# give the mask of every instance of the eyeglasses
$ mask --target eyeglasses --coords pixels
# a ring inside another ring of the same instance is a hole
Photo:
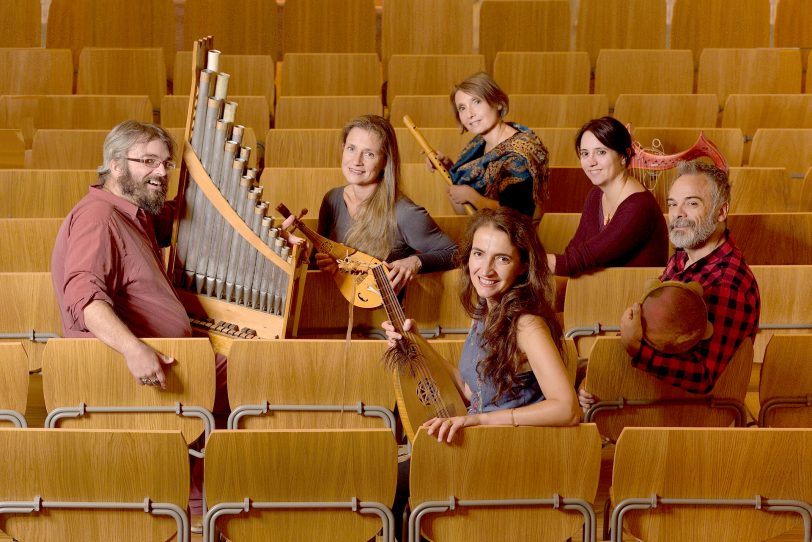
[[[176,162],[169,160],[160,160],[156,158],[133,158],[127,157],[126,159],[129,161],[141,163],[152,169],[157,169],[161,165],[163,165],[165,170],[168,171],[173,170],[176,166]]]

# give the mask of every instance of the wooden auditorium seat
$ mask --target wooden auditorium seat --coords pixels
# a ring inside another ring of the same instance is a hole
[[[458,213],[448,197],[448,185],[439,173],[430,171],[426,168],[425,164],[401,164],[401,189],[403,193],[416,203],[426,208],[430,215],[435,216],[453,215]]]
[[[812,166],[806,170],[801,190],[800,201],[798,209],[800,211],[805,211],[809,212],[812,211]]]
[[[282,13],[282,22],[284,31],[281,51],[283,55],[291,52],[300,53],[374,53],[376,49],[376,16],[374,0],[286,0]]]
[[[244,134],[243,146],[251,146],[254,150],[250,161],[255,165],[256,153],[260,151],[256,148],[257,136],[264,137],[270,128],[271,111],[265,96],[229,96],[229,100],[237,103],[236,122],[246,126],[251,133],[252,137],[248,137]],[[167,95],[162,98],[161,113],[161,125],[166,128],[184,128],[189,105],[189,96],[177,96]],[[182,131],[180,137],[175,139],[177,143],[182,139]]]
[[[140,49],[84,48],[79,56],[78,71],[77,94],[147,95],[153,107],[159,108],[167,87],[166,70],[162,49]]]
[[[812,397],[812,374],[809,357],[812,352],[812,334],[775,334],[767,347],[761,369],[759,384],[759,400],[761,407],[758,420],[759,427],[803,427],[812,428],[812,409],[809,398]]]
[[[774,47],[796,47],[807,50],[812,49],[812,14],[807,3],[802,0],[783,0],[776,6],[774,26]]]
[[[62,223],[63,218],[0,218],[0,273],[15,272],[46,272],[50,270],[50,262],[51,254],[58,230]]]
[[[471,54],[473,50],[473,6],[469,0],[448,0],[439,3],[433,0],[395,0],[389,2],[383,9],[381,27],[381,56],[385,71],[391,57],[396,54],[411,54],[424,55],[431,54],[448,55]],[[449,31],[449,21],[453,21],[454,31]]]
[[[510,95],[515,94],[590,94],[590,62],[588,54],[584,52],[505,52],[497,54],[494,61],[493,76],[503,90]]]
[[[404,128],[403,116],[408,115],[421,132],[425,128],[455,128],[459,131],[455,110],[452,107],[448,95],[397,95],[388,106],[389,120],[395,128]]]
[[[812,94],[729,94],[725,104],[721,127],[735,127],[741,129],[746,140],[752,140],[758,128],[812,128]]]
[[[573,167],[580,166],[580,160],[575,149],[575,140],[579,127],[567,127],[563,128],[555,127],[537,127],[533,126],[532,128],[544,144],[549,153],[548,167]]]
[[[281,65],[279,96],[337,96],[380,95],[383,83],[381,63],[376,53],[293,53],[287,52]]]
[[[226,54],[235,55],[268,55],[277,60],[280,40],[278,28],[276,3],[253,0],[186,0],[184,5],[183,26],[183,50],[190,50],[195,40],[210,35],[214,37],[214,47]]]
[[[38,371],[42,366],[42,358],[46,343],[50,338],[62,336],[62,324],[49,272],[25,272],[23,273],[0,273],[0,303],[7,309],[0,312],[0,331],[4,341],[19,342],[27,355],[29,371]]]
[[[730,212],[735,214],[744,213],[761,213],[790,212],[797,211],[801,188],[797,180],[790,179],[785,168],[735,167],[730,169],[729,176],[731,192]]]
[[[219,59],[219,67],[221,72],[229,74],[228,88],[229,100],[242,104],[239,97],[244,96],[263,96],[266,100],[266,105],[269,109],[273,108],[275,93],[275,71],[274,58],[267,54],[263,55],[235,54],[220,54]],[[184,96],[188,100],[192,84],[191,51],[178,51],[175,58],[175,64],[172,93],[176,96]],[[238,117],[241,110],[238,106]]]
[[[576,50],[588,52],[593,67],[602,49],[664,49],[666,45],[666,5],[661,2],[652,2],[645,0],[582,0],[578,6],[578,19],[576,29]]]
[[[692,49],[695,64],[699,64],[700,54],[706,48],[745,48],[768,47],[770,35],[770,0],[676,0],[673,6],[670,43],[671,49]]]
[[[280,96],[277,101],[274,118],[274,127],[281,129],[293,129],[342,128],[351,118],[366,114],[382,115],[383,109],[380,95],[370,95],[368,96]]]
[[[424,128],[418,124],[418,129],[432,148],[455,161],[464,147],[472,138],[470,133],[460,133],[460,128]],[[425,164],[425,155],[412,134],[405,128],[396,127],[395,130],[402,164]],[[453,118],[449,110],[448,117]]]
[[[580,127],[591,119],[602,117],[608,114],[608,102],[606,96],[601,94],[568,94],[564,95],[542,94],[514,94],[509,97],[510,103],[508,119],[516,121],[526,126],[530,126],[555,128]]]
[[[207,437],[214,427],[214,420],[211,413],[215,392],[215,375],[214,354],[209,339],[142,339],[145,343],[164,355],[174,358],[174,364],[163,366],[167,389],[142,385],[135,380],[129,370],[123,356],[97,339],[51,339],[46,346],[43,358],[43,391],[48,415],[44,426],[53,428],[84,429],[180,430],[186,443],[191,444],[202,435]]]
[[[41,47],[41,0],[1,0],[0,5],[0,18],[5,22],[3,34],[0,38],[0,47]]]
[[[27,149],[31,147],[34,134],[38,129],[111,129],[120,122],[131,119],[146,122],[153,122],[153,106],[148,96],[96,95],[66,95],[62,96],[50,95],[30,95],[26,96],[6,96],[2,101],[4,112],[3,126],[21,130],[24,136]]]
[[[448,96],[454,86],[475,73],[485,71],[485,55],[469,54],[395,54],[389,60],[387,71],[387,84],[386,99],[388,105],[397,95],[439,95]]]
[[[24,167],[25,163],[25,144],[23,135],[21,130],[11,129],[0,129],[0,169],[18,169]],[[3,98],[0,98],[0,102],[2,102]]]
[[[569,51],[571,21],[569,1],[559,0],[543,2],[529,2],[522,0],[485,0],[481,3],[479,19],[479,51],[485,55],[488,69],[492,74],[495,55],[500,52],[545,51]]]
[[[645,49],[603,49],[598,54],[595,69],[595,94],[607,94],[610,109],[614,109],[617,98],[620,94],[691,94],[693,90],[693,65],[690,51],[685,50]]]
[[[79,66],[80,52],[87,47],[118,48],[161,48],[164,70],[163,79],[171,79],[175,52],[176,30],[175,26],[176,16],[173,0],[147,0],[135,3],[125,0],[50,0],[46,38],[46,47],[70,49],[73,55],[73,64]],[[136,67],[122,64],[117,67],[120,75],[132,72]]]
[[[702,51],[699,62],[697,78],[697,93],[716,93],[720,108],[725,106],[728,94],[796,94],[801,92],[801,56],[797,49],[760,48],[748,49],[739,48],[723,49],[708,48]]]
[[[387,343],[381,340],[299,340],[287,341],[260,340],[234,341],[229,354],[228,379],[229,383],[230,429],[324,429],[385,427],[395,430],[395,393],[382,360]]]
[[[750,150],[749,165],[760,167],[785,167],[791,178],[802,179],[811,164],[810,159],[812,155],[812,128],[794,129],[768,128],[761,128],[756,131]]]
[[[0,344],[0,356],[2,356],[2,363],[0,363],[0,427],[15,427],[24,428],[28,426],[27,422],[24,416],[28,396],[29,374],[29,365],[28,358],[22,344],[18,342],[5,342]]]
[[[760,214],[734,214],[728,216],[728,227],[738,247],[742,250],[748,263],[752,265],[812,265],[812,213],[762,213]]]
[[[664,152],[668,155],[681,152],[693,146],[701,132],[716,145],[731,167],[741,166],[743,153],[743,138],[741,130],[736,128],[721,128],[703,127],[683,128],[661,127],[633,127],[632,136],[634,140],[639,142],[645,148],[651,147],[654,139],[658,139],[662,145]]]
[[[583,424],[575,427],[527,427],[483,426],[466,428],[457,435],[453,444],[442,442],[427,434],[426,428],[419,428],[412,452],[410,478],[410,496],[409,541],[420,540],[421,534],[429,539],[459,542],[471,540],[564,540],[584,533],[584,540],[595,541],[595,516],[591,504],[595,499],[600,471],[601,442],[594,424]],[[506,467],[506,453],[511,467]]]
[[[39,129],[34,135],[30,157],[26,164],[26,169],[95,169],[101,164],[103,143],[110,130],[56,129]]]
[[[303,208],[308,210],[308,218],[318,216],[319,211],[323,197],[330,189],[344,185],[345,181],[340,168],[302,168],[298,167],[286,168],[279,168],[265,167],[259,182],[264,187],[263,198],[273,204],[269,207],[275,209],[276,205],[282,203],[297,215]],[[277,212],[273,210],[270,214],[278,216]]]
[[[265,139],[265,167],[336,167],[340,165],[342,152],[341,129],[272,129],[267,132]]]
[[[127,542],[147,540],[188,542],[190,538],[188,517],[186,513],[189,491],[189,466],[183,441],[177,431],[127,431],[24,429],[2,429],[0,433],[0,444],[7,459],[0,468],[0,499],[4,532],[18,540],[113,540]]]
[[[601,434],[615,442],[625,427],[726,427],[731,425],[744,426],[747,418],[744,403],[753,363],[753,348],[750,339],[744,340],[708,394],[694,394],[673,386],[642,370],[633,367],[619,337],[598,337],[589,354],[584,389],[596,397],[596,401],[584,414],[584,421],[596,423]]]
[[[718,428],[712,429],[656,428],[628,428],[621,436],[615,449],[614,466],[610,492],[615,509],[612,515],[612,542],[631,537],[652,542],[679,540],[687,542],[716,541],[756,542],[766,540],[798,540],[802,538],[778,536],[790,530],[796,533],[803,528],[806,539],[810,534],[808,517],[812,494],[812,486],[808,482],[808,466],[812,460],[812,430]]]
[[[47,94],[70,95],[73,91],[73,62],[70,50],[66,49],[46,49],[34,47],[30,48],[0,48],[0,69],[6,75],[0,83],[0,95],[43,95]]]
[[[461,269],[456,269],[438,273],[420,274],[407,288],[403,303],[405,314],[410,318],[414,320],[418,328],[430,337],[453,338],[463,338],[471,328],[471,319],[461,307],[458,294]],[[446,358],[456,361],[459,355]]]
[[[713,94],[620,94],[616,100],[613,116],[625,124],[630,124],[634,127],[643,126],[699,128],[705,127],[716,128],[718,109],[717,97]]]
[[[339,535],[342,540],[364,541],[372,539],[383,527],[383,541],[393,541],[394,527],[390,509],[394,499],[397,473],[397,448],[392,433],[384,428],[309,431],[214,431],[207,446],[206,467],[207,500],[211,508],[205,519],[203,540],[214,542],[217,529],[230,540],[247,542],[273,539],[286,540],[318,540]]]
[[[580,213],[554,213],[550,212],[543,215],[538,227],[538,235],[547,253],[562,253],[574,235],[580,220]]]
[[[98,183],[98,174],[91,170],[40,170],[10,169],[0,171],[0,192],[6,196],[0,200],[0,216],[8,218],[64,218],[81,198],[87,194],[90,186]]]

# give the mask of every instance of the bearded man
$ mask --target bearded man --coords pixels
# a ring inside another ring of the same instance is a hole
[[[734,243],[726,227],[730,198],[730,186],[726,172],[706,162],[680,162],[677,171],[677,178],[670,188],[667,202],[669,218],[669,239],[676,249],[659,280],[701,283],[704,291],[703,295],[708,311],[708,320],[714,328],[710,338],[700,341],[689,350],[681,353],[667,353],[659,351],[643,341],[640,307],[637,303],[625,310],[620,323],[621,339],[633,366],[651,373],[677,387],[696,393],[709,393],[745,338],[753,338],[757,331],[760,312],[760,296],[757,283],[741,252]],[[579,393],[579,401],[585,409],[595,402],[596,398],[582,389]]]
[[[159,126],[126,120],[114,128],[106,137],[103,149],[103,165],[98,168],[100,184],[90,187],[88,193],[67,216],[58,233],[52,255],[51,270],[65,337],[96,337],[122,354],[137,384],[165,387],[163,364],[173,362],[142,342],[139,337],[183,338],[192,336],[189,319],[166,274],[160,249],[171,242],[174,202],[165,204],[169,172],[176,166],[172,160],[176,145],[170,135]]]

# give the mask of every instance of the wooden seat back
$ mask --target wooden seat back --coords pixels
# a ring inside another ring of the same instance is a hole
[[[51,253],[56,239],[57,233],[64,219],[58,218],[2,218],[0,222],[0,272],[4,273],[15,272],[50,272]]]
[[[33,273],[0,273],[0,304],[5,308],[0,313],[0,331],[5,334],[25,334],[30,336],[32,331],[40,335],[51,335],[60,336],[63,332],[60,314],[54,294],[50,272]],[[9,341],[20,341],[28,358],[29,370],[33,371],[41,368],[45,343],[21,338],[10,338]]]
[[[382,65],[376,53],[295,53],[287,52],[282,63],[280,78],[280,96],[337,96],[380,95],[382,86]]]
[[[25,163],[25,144],[22,131],[13,129],[0,129],[0,169],[16,169],[24,167]]]
[[[493,70],[493,76],[503,90],[508,94],[589,94],[591,72],[589,55],[585,52],[501,52],[496,54]]]
[[[576,50],[588,52],[593,67],[602,49],[662,49],[666,47],[666,6],[659,2],[649,2],[645,0],[584,0],[578,7],[578,19],[576,27]]]
[[[563,253],[576,231],[580,220],[580,213],[544,213],[538,227],[538,234],[541,241],[542,245],[547,253],[556,254]]]
[[[613,116],[625,124],[630,124],[635,127],[640,126],[685,127],[704,127],[715,128],[717,120],[718,108],[717,97],[712,94],[622,94],[617,97]]]
[[[453,215],[457,213],[448,196],[448,185],[439,173],[429,171],[424,164],[402,164],[401,169],[401,191],[418,205],[423,206],[432,216]]]
[[[812,503],[812,487],[808,482],[808,466],[812,461],[812,430],[796,430],[736,428],[695,429],[673,428],[628,428],[621,436],[616,445],[611,490],[614,505],[628,498],[650,499],[652,495],[662,498],[739,499],[753,500],[757,496],[767,499],[788,499]],[[771,539],[803,524],[799,516],[788,512],[756,510],[754,506],[674,506],[658,503],[656,508],[642,511],[628,510],[624,524],[626,534],[648,541],[682,540],[688,542],[709,540],[753,542]],[[621,538],[613,534],[613,540]]]
[[[235,54],[220,54],[219,59],[219,70],[230,75],[228,86],[229,100],[237,102],[240,106],[244,105],[240,97],[251,96],[263,96],[266,100],[266,107],[273,108],[275,93],[275,65],[274,58],[267,54],[263,55]],[[173,95],[182,96],[187,100],[187,106],[192,83],[192,71],[191,67],[192,55],[191,51],[178,51],[175,58],[175,63],[173,83]],[[237,113],[238,119],[243,118],[242,108],[238,107]],[[181,125],[174,124],[171,126],[185,126],[185,122]],[[257,133],[264,133],[267,128]]]
[[[798,210],[801,211],[812,211],[812,165],[807,170],[802,185],[799,205]]]
[[[60,129],[41,129],[36,131],[33,138],[30,159],[26,161],[26,168],[31,169],[95,169],[101,164],[103,143],[110,130]]]
[[[597,55],[595,67],[595,93],[607,94],[610,108],[614,108],[617,97],[621,94],[691,94],[693,90],[693,63],[690,51],[683,49],[602,49]],[[637,25],[637,20],[633,24]]]
[[[25,350],[21,342],[5,342],[0,344],[0,396],[0,411],[13,411],[12,417],[0,419],[0,427],[8,427],[19,426],[19,421],[12,421],[12,418],[20,417],[24,421],[28,395],[29,379],[28,375],[29,363]]]
[[[341,163],[342,147],[341,129],[270,129],[265,137],[265,167],[336,167]]]
[[[395,493],[397,466],[396,444],[391,432],[385,429],[343,430],[259,431],[215,431],[209,440],[206,451],[206,494],[208,504],[213,507],[220,503],[242,503],[245,498],[253,503],[270,502],[285,503],[336,502],[347,503],[355,498],[363,502],[378,502],[391,507]],[[344,540],[364,541],[373,538],[382,525],[377,517],[346,510],[325,510],[307,509],[304,505],[298,510],[253,511],[246,515],[220,518],[220,529],[229,539],[247,542],[268,540],[272,536],[274,540],[319,540],[329,534]]]
[[[40,128],[65,129],[110,129],[122,121],[131,119],[149,123],[153,121],[153,106],[148,96],[118,96],[106,95],[80,96],[76,95],[66,96],[40,96],[9,96],[4,99],[4,125],[10,128],[20,129],[24,135],[27,148],[31,147],[34,134]]]
[[[729,94],[784,94],[799,93],[801,89],[801,57],[798,49],[763,48],[727,48],[723,49],[707,48],[703,50],[700,56],[697,78],[697,93],[716,93],[720,108],[724,106]]]
[[[302,340],[293,341],[263,340],[241,340],[233,342],[229,355],[228,377],[229,385],[229,404],[233,410],[243,405],[355,405],[361,403],[394,411],[395,401],[394,389],[381,359],[388,344],[380,340]],[[362,416],[351,409],[345,412],[272,411],[265,416],[243,416],[240,427],[248,429],[363,428],[385,427],[381,418]]]
[[[802,179],[809,167],[809,156],[812,156],[812,128],[785,129],[777,128],[760,128],[755,133],[750,150],[749,165],[759,167],[785,167],[792,178]]]
[[[734,214],[728,216],[728,228],[736,244],[744,254],[749,265],[812,265],[812,213],[762,213],[760,214]]]
[[[214,354],[208,339],[142,339],[145,343],[162,353],[175,359],[174,364],[163,367],[167,383],[167,390],[152,386],[143,386],[136,382],[129,370],[123,356],[96,339],[53,339],[48,342],[43,357],[43,389],[46,407],[49,413],[61,407],[78,407],[81,403],[98,407],[120,406],[141,407],[180,405],[202,407],[210,412],[213,406],[215,389],[214,366]],[[187,443],[193,443],[203,432],[203,426],[199,419],[183,417],[173,413],[90,413],[78,418],[65,418],[60,421],[60,427],[106,429],[121,428],[147,430],[180,429]]]
[[[284,129],[342,128],[352,118],[363,115],[382,115],[383,111],[380,94],[365,96],[280,96],[277,101],[274,118],[275,128]]]
[[[671,22],[670,48],[675,49],[689,49],[693,51],[695,65],[699,64],[701,51],[711,48],[752,48],[769,46],[770,26],[770,2],[763,0],[744,0],[740,2],[732,2],[728,0],[680,0],[674,4]]]
[[[70,95],[73,91],[73,72],[74,62],[69,49],[45,49],[38,47],[28,48],[6,48],[0,49],[0,68],[7,75],[0,84],[0,95]]]
[[[389,59],[387,71],[387,103],[392,103],[393,98],[399,95],[448,95],[455,85],[477,72],[485,71],[485,55],[467,54],[396,54]]]
[[[573,167],[580,166],[580,160],[575,150],[575,140],[579,127],[532,127],[532,129],[541,140],[549,152],[548,163],[548,167]]]
[[[186,510],[189,492],[189,465],[185,443],[177,431],[58,430],[47,429],[0,429],[0,445],[7,460],[0,466],[0,502],[31,501],[39,495],[46,505],[41,511],[29,514],[3,514],[3,531],[18,540],[113,540],[127,542],[150,540],[168,540],[176,531],[176,522],[171,518],[148,514],[143,509],[127,510],[92,510],[81,507],[71,510],[47,508],[49,502],[91,503],[122,502],[137,504],[147,499],[155,503],[169,503]]]
[[[752,140],[758,128],[812,128],[812,94],[731,94],[727,97],[722,118],[722,127],[735,127],[741,129],[746,139]]]
[[[254,0],[187,0],[184,4],[183,27],[183,50],[191,49],[194,42],[202,37],[210,35],[215,37],[214,46],[225,53],[235,55],[268,55],[277,60],[280,40],[277,15],[278,9],[274,3]]]
[[[510,98],[510,108],[509,117],[526,126],[532,126],[548,128],[563,128],[580,127],[591,119],[608,115],[608,102],[606,96],[601,94],[590,95],[572,94],[559,95],[549,94],[512,94]]]
[[[590,502],[594,501],[598,484],[600,465],[600,439],[594,424],[583,424],[578,426],[560,428],[544,427],[483,426],[466,428],[458,433],[453,444],[442,442],[427,434],[426,428],[420,428],[413,446],[410,477],[410,500],[412,509],[427,501],[448,501],[450,497],[460,500],[547,499],[557,494],[564,498],[578,498]],[[446,513],[427,515],[422,521],[422,534],[432,540],[458,541],[475,540],[565,540],[579,532],[584,520],[580,514],[545,507],[496,505],[482,508],[460,506]],[[509,451],[511,465],[506,467],[505,458]]]
[[[3,0],[0,4],[0,18],[7,23],[4,28],[4,32],[0,40],[0,47],[41,47],[41,0]]]
[[[759,400],[761,407],[758,424],[763,427],[812,427],[812,409],[809,405],[809,399],[812,395],[812,371],[810,371],[810,355],[812,351],[812,335],[808,332],[804,334],[777,334],[772,337],[766,349],[760,375],[759,386]]]
[[[282,53],[296,52],[311,53],[374,53],[376,49],[376,16],[374,0],[293,0],[285,2],[282,21],[284,29]]]
[[[779,167],[735,167],[729,169],[729,178],[731,186],[730,212],[735,214],[750,213],[768,213],[797,211],[801,188],[796,180],[790,178],[785,168]]]
[[[732,425],[736,419],[736,410],[715,408],[707,404],[680,404],[679,402],[710,398],[743,405],[750,377],[753,360],[752,340],[746,338],[717,380],[712,391],[706,395],[689,393],[671,385],[642,370],[633,367],[619,337],[598,337],[590,353],[584,389],[601,400],[608,401],[624,400],[669,401],[678,402],[659,405],[634,406],[627,404],[618,410],[601,410],[594,412],[592,419],[597,425],[601,434],[614,441],[625,427],[668,427],[677,426],[700,427],[723,427]]]
[[[425,128],[418,126],[420,132],[433,149],[444,154],[455,161],[462,150],[472,137],[470,133],[460,133],[459,128]],[[412,134],[405,128],[395,128],[402,165],[411,163],[425,165],[425,155]]]
[[[149,97],[151,103],[157,111],[160,107],[162,98],[166,93],[167,84],[166,67],[162,49],[154,48],[137,49],[133,48],[84,48],[79,56],[77,94],[145,95]],[[127,66],[127,70],[122,70],[122,66]]]
[[[485,55],[488,69],[492,74],[495,55],[500,52],[517,51],[569,51],[571,21],[569,3],[565,0],[557,0],[545,2],[528,2],[521,0],[485,0],[481,5],[479,23],[479,51]],[[506,32],[507,27],[512,31]]]
[[[457,120],[447,95],[397,95],[389,105],[389,114],[390,122],[397,128],[405,128],[403,121],[403,116],[408,115],[420,131],[429,128],[455,129],[459,132]]]
[[[381,57],[385,69],[394,54],[413,54],[422,55],[429,54],[448,55],[469,54],[473,53],[473,6],[469,0],[448,0],[439,3],[432,0],[398,0],[387,5],[382,14],[381,25]],[[449,21],[453,21],[455,31],[449,32]]]
[[[812,49],[812,14],[803,0],[783,0],[776,8],[774,26],[774,46],[779,47],[798,47],[804,49]]]
[[[265,167],[260,180],[260,184],[265,187],[262,197],[273,203],[272,208],[281,203],[297,214],[303,209],[308,209],[308,217],[317,217],[322,200],[325,195],[330,189],[344,185],[345,181],[340,168],[299,168],[295,167],[285,168],[277,168]],[[273,211],[274,216],[278,215],[277,211]]]

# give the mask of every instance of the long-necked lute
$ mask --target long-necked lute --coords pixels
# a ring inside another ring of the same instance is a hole
[[[437,151],[432,148],[424,137],[417,128],[415,124],[409,115],[403,115],[403,122],[409,131],[426,154],[434,167],[440,174],[449,186],[453,186],[453,181],[449,172],[439,158]],[[470,215],[474,214],[475,210],[471,204],[465,202],[462,206],[466,214]]]
[[[338,265],[338,271],[333,277],[343,296],[356,307],[365,308],[377,308],[383,303],[382,299],[371,273],[371,269],[376,266],[381,265],[381,261],[374,257],[320,235],[301,222],[300,218],[295,218],[292,225],[314,244],[315,249],[319,252],[331,255],[336,261]],[[292,214],[284,204],[280,203],[276,208],[282,217],[287,218]]]
[[[403,338],[393,347],[386,351],[384,360],[392,375],[398,408],[405,431],[410,441],[414,439],[417,429],[425,422],[435,417],[445,417],[465,415],[466,408],[459,390],[452,375],[449,371],[449,365],[430,345],[419,333],[403,329],[406,317],[388,278],[386,269],[382,264],[371,270],[376,282],[389,320]]]

